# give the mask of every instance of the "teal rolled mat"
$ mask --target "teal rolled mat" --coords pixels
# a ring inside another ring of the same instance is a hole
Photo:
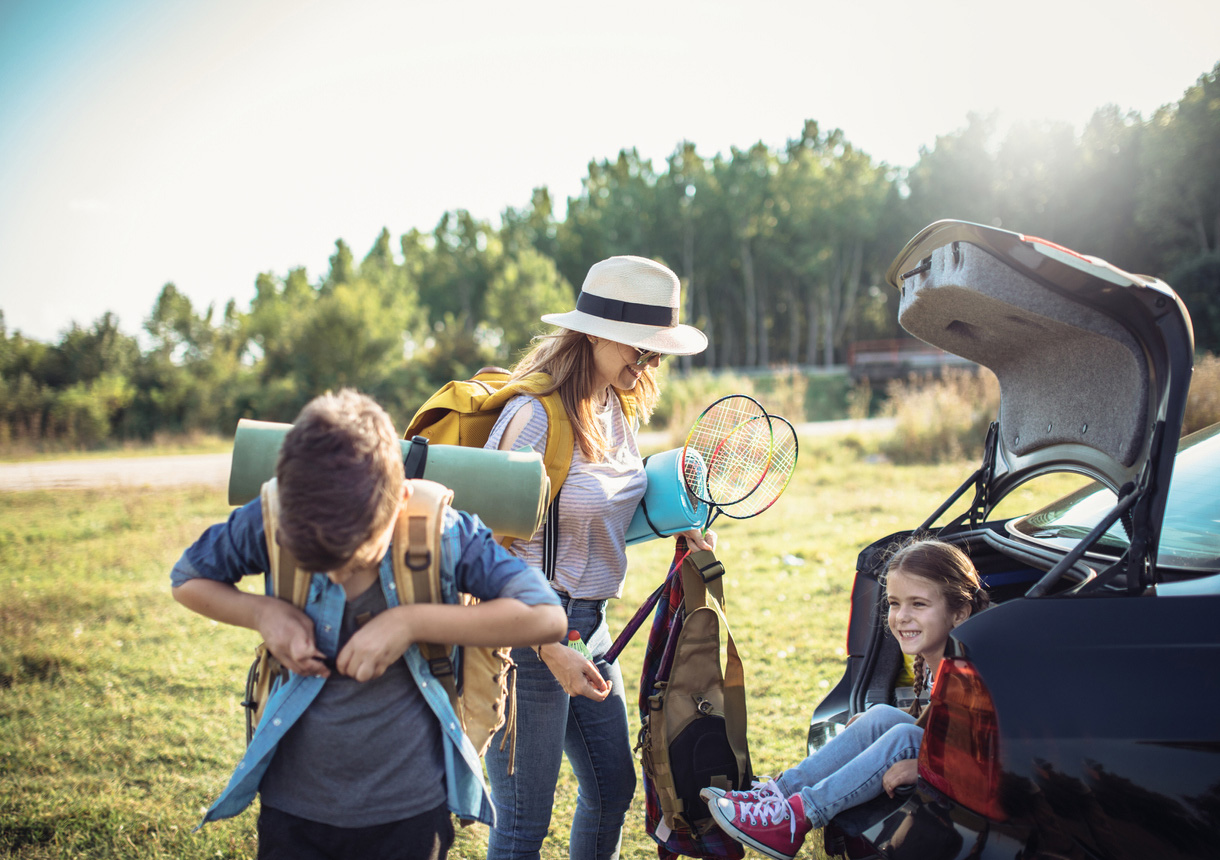
[[[445,485],[454,491],[453,507],[477,515],[497,535],[529,539],[541,525],[549,495],[549,484],[540,455],[530,452],[509,452],[451,445],[429,445],[423,477]],[[241,419],[236,430],[228,488],[228,500],[231,505],[242,505],[257,497],[262,483],[274,476],[279,451],[291,424]],[[403,439],[400,443],[405,458],[411,443]]]
[[[671,535],[704,525],[708,514],[708,505],[692,497],[687,491],[682,466],[682,449],[678,448],[650,456],[645,464],[645,470],[648,480],[647,490],[628,527],[626,541],[628,545]],[[693,450],[688,455],[698,457],[698,452]]]

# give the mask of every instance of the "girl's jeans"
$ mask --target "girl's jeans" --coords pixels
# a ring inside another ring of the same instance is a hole
[[[846,809],[863,803],[884,793],[882,779],[888,768],[900,760],[917,758],[923,730],[915,725],[915,719],[908,713],[887,705],[876,705],[866,711],[821,749],[777,778],[776,783],[785,796],[800,794],[806,815],[814,828],[824,827],[834,816]]]
[[[569,628],[578,630],[594,657],[593,662],[612,685],[612,692],[604,702],[568,696],[532,648],[513,649],[512,658],[517,664],[517,731],[514,775],[507,775],[508,750],[500,751],[498,734],[485,755],[497,820],[490,834],[487,860],[538,858],[548,832],[562,757],[565,752],[578,782],[578,796],[570,833],[570,857],[576,860],[617,860],[624,820],[636,787],[636,772],[628,727],[625,691],[619,664],[607,664],[602,657],[612,643],[605,619],[605,602],[569,598],[560,594],[569,618]]]

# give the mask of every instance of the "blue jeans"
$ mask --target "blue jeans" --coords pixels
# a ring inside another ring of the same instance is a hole
[[[785,796],[800,794],[806,815],[814,828],[823,827],[838,813],[884,794],[882,779],[886,771],[898,761],[917,758],[923,730],[915,725],[915,719],[908,713],[887,705],[876,705],[865,712],[822,748],[779,776],[775,781]]]
[[[485,757],[497,819],[490,835],[487,860],[521,860],[538,857],[549,828],[562,756],[566,754],[579,784],[576,808],[570,831],[569,856],[575,860],[617,860],[623,824],[636,787],[636,768],[629,735],[625,690],[619,665],[606,663],[603,656],[613,642],[605,620],[605,602],[561,597],[569,617],[569,628],[578,630],[592,653],[594,663],[613,687],[605,702],[568,696],[532,648],[513,649],[512,656],[517,665],[517,730],[514,774],[507,775],[508,751],[499,751],[500,737],[494,739]]]

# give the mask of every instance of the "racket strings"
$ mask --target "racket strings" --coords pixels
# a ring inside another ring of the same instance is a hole
[[[727,516],[742,519],[758,514],[770,507],[782,495],[793,475],[798,455],[798,446],[795,430],[789,422],[778,416],[770,416],[770,422],[773,429],[771,451],[766,471],[754,492],[737,503],[722,506],[722,512]]]
[[[703,411],[690,430],[684,448],[682,466],[688,492],[705,503],[722,505],[739,501],[752,492],[765,472],[766,466],[757,467],[758,452],[751,450],[760,444],[753,439],[760,431],[752,430],[742,433],[743,428],[767,423],[765,409],[750,396],[737,394],[720,398]],[[695,451],[702,459],[702,465],[691,460]],[[727,447],[728,439],[740,437]]]

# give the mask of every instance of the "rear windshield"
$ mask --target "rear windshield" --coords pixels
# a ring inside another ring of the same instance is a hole
[[[1219,423],[1182,440],[1175,463],[1163,524],[1157,566],[1202,571],[1220,569],[1220,427]],[[1067,551],[1086,536],[1115,503],[1115,495],[1105,487],[1092,483],[1036,512],[1009,524],[1009,529],[1023,537]],[[1092,552],[1120,555],[1130,543],[1121,523],[1114,523]]]

